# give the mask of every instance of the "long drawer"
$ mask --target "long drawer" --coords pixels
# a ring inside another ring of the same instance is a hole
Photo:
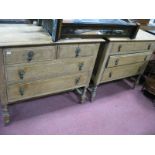
[[[93,66],[92,61],[93,63],[94,57],[92,56],[90,57],[77,58],[65,59],[58,59],[53,61],[31,64],[25,65],[27,64],[10,65],[6,66],[7,75],[7,79],[8,83],[17,82],[30,81],[36,79],[46,78],[48,77],[52,78],[53,77],[62,76],[75,73],[88,71],[92,70]]]
[[[58,58],[62,59],[65,58],[83,57],[87,56],[91,56],[97,53],[99,48],[99,43],[94,43],[90,44],[77,44],[63,45],[59,45],[58,48]]]
[[[56,58],[56,46],[40,46],[38,47],[26,47],[10,48],[5,48],[4,50],[5,60],[5,64],[13,64],[24,63],[28,63],[40,61],[47,60],[52,60]]]
[[[8,97],[8,101],[11,102],[30,98],[40,96],[47,95],[53,93],[61,92],[66,90],[73,89],[78,88],[76,87],[81,87],[86,85],[88,81],[88,74],[87,72],[85,73],[77,74],[70,76],[59,77],[53,78],[46,80],[37,80],[33,82],[29,83],[21,84],[23,83],[7,85],[9,86],[7,88]]]
[[[107,67],[113,67],[123,65],[135,63],[146,61],[150,59],[151,55],[151,53],[149,52],[146,52],[142,53],[129,54],[123,55],[113,55],[109,57],[109,60],[107,64]]]
[[[110,68],[106,68],[101,79],[101,82],[105,82],[119,79],[132,76],[139,74],[139,73],[141,69],[142,67],[143,69],[144,62],[140,63],[138,63],[134,64],[121,66],[117,67]]]
[[[112,47],[112,48],[111,52],[114,53],[131,53],[135,51],[138,52],[146,51],[151,50],[153,50],[154,46],[154,43],[152,42],[113,42]]]

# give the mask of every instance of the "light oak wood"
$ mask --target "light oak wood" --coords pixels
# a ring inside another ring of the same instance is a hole
[[[77,57],[70,56],[70,49],[65,51],[66,57],[60,57],[58,47],[63,45],[35,46],[15,47],[11,47],[3,48],[2,53],[3,53],[1,57],[4,71],[4,75],[6,76],[2,78],[6,81],[0,80],[3,81],[5,85],[5,88],[7,101],[3,103],[3,109],[4,123],[8,123],[10,121],[10,117],[8,109],[9,104],[20,100],[24,100],[51,94],[62,92],[69,90],[80,89],[80,103],[84,102],[86,98],[87,89],[89,85],[91,77],[99,47],[100,43],[85,44],[81,44],[77,43],[78,44],[67,44],[68,47],[81,47],[83,53]],[[1,95],[3,101],[6,98]]]
[[[58,48],[58,57],[59,59],[66,58],[75,58],[76,56],[76,49],[78,48],[78,44],[73,44],[71,45],[59,45]]]
[[[29,24],[0,24],[0,47],[12,46],[16,46],[33,45],[39,45],[44,44],[44,45],[48,44],[52,44],[52,40],[50,35],[46,32],[44,31],[42,27]]]
[[[96,38],[92,39],[94,38],[90,39],[88,37],[88,39],[74,38],[70,39],[61,39],[56,42],[57,45],[62,44],[71,44],[80,43],[78,44],[83,43],[87,43],[85,44],[90,43],[96,43],[105,42],[105,40],[100,38]]]
[[[88,75],[87,71],[86,73],[77,74],[69,76],[65,76],[61,77],[52,78],[45,80],[37,80],[33,82],[22,84],[19,83],[17,84],[8,85],[8,101],[11,102],[30,98],[40,96],[47,95],[52,93],[56,93],[68,90],[73,89],[84,86],[86,85],[88,76]],[[20,89],[21,89],[24,91],[22,96],[20,92],[21,91]]]
[[[106,42],[104,47],[99,50],[98,56],[96,60],[95,68],[93,72],[92,79],[93,82],[89,89],[91,94],[90,97],[91,97],[91,101],[95,98],[97,89],[97,86],[102,83],[108,82],[136,75],[138,75],[136,80],[134,86],[139,83],[140,77],[142,76],[145,69],[152,53],[155,49],[155,36],[151,35],[148,33],[141,30],[139,30],[138,34],[135,39],[125,38],[107,38],[107,42]]]
[[[100,50],[99,49],[100,43],[92,43],[94,44],[90,43],[92,44],[79,44],[79,47],[81,51],[81,56],[95,55],[96,55],[96,51]]]
[[[1,103],[4,105],[8,104],[7,103],[7,95],[6,84],[6,80],[5,69],[3,55],[2,49],[0,49],[0,95]]]
[[[0,48],[1,46],[0,55],[0,94],[2,105],[2,113],[4,117],[4,123],[8,123],[10,120],[8,108],[9,104],[20,100],[24,100],[51,94],[53,94],[69,90],[77,90],[77,92],[80,92],[80,102],[83,103],[86,98],[87,89],[89,85],[97,54],[100,43],[105,41],[102,39],[71,39],[61,40],[57,42],[52,42],[51,36],[47,33],[40,27],[32,25],[22,24],[19,25],[15,24],[1,24],[0,27]]]
[[[35,62],[39,61],[50,60],[56,59],[56,46],[40,46],[38,47],[25,47],[9,48],[4,48],[5,60],[5,64],[10,64],[27,63]],[[28,61],[29,52],[33,52],[32,60]]]
[[[2,115],[5,123],[9,123],[10,121],[10,116],[7,104],[8,104],[8,99],[6,85],[6,81],[5,68],[4,64],[3,53],[2,49],[0,49],[0,99],[2,110]]]
[[[10,65],[6,66],[7,78],[8,83],[19,82],[23,82],[27,81],[27,82],[38,79],[42,79],[56,77],[72,74],[88,71],[92,71],[94,62],[93,64],[94,57],[92,56],[90,57],[73,58],[69,59],[59,59],[51,61],[40,62],[36,63],[26,64]]]
[[[105,43],[104,45],[103,43],[99,51],[98,56],[96,60],[94,71],[92,77],[93,84],[95,87],[94,87],[95,89],[95,93],[97,88],[96,87],[96,86],[100,84],[103,72],[107,63],[109,56],[110,51],[111,53],[112,44],[110,43]]]
[[[113,45],[111,53],[123,54],[128,53],[142,52],[145,51],[145,52],[150,50],[152,51],[154,47],[154,43],[152,42],[114,42]]]
[[[103,74],[101,81],[101,83],[104,82],[112,81],[115,80],[128,77],[137,75],[142,71],[140,70],[144,67],[142,66],[146,63],[137,63],[135,64],[127,65],[116,67],[110,68],[106,68]]]
[[[145,52],[143,53],[128,54],[122,55],[114,55],[110,56],[108,62],[107,67],[113,67],[123,65],[131,64],[140,62],[147,61],[149,60],[151,56],[151,52]]]
[[[60,45],[58,48],[59,52],[58,50],[59,55],[58,53],[58,58],[62,58],[60,59],[67,58],[82,57],[91,56],[97,53],[95,52],[98,51],[99,45],[99,44],[75,44],[73,45]],[[77,50],[79,50],[78,54],[77,51]]]

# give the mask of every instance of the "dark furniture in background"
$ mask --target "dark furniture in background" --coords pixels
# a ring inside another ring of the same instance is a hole
[[[37,25],[41,26],[52,36],[52,40],[55,42],[61,39],[72,38],[102,38],[104,39],[108,37],[127,37],[133,39],[136,37],[138,31],[140,26],[138,23],[127,20],[117,19],[72,19],[68,20],[58,19],[0,19],[0,24],[33,24],[34,21],[36,21]]]
[[[144,26],[145,24],[145,26],[149,24],[150,20],[151,19],[130,19],[135,22],[139,23],[141,23],[139,24]]]
[[[128,37],[132,39],[134,39],[136,36],[140,26],[138,23],[135,23],[127,20],[115,19],[77,19],[69,20],[57,19],[51,20],[46,19],[41,21],[42,25],[52,36],[52,38],[54,42],[60,40],[60,39],[73,38],[104,38],[104,39],[108,37]]]
[[[144,74],[145,80],[145,81],[142,88],[143,91],[148,93],[151,95],[146,95],[152,98],[154,102],[155,100],[155,60],[151,60],[148,65],[146,69]],[[154,53],[155,55],[155,52]]]

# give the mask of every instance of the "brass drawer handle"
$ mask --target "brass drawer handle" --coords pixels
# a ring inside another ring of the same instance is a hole
[[[34,56],[34,52],[33,51],[29,51],[27,55],[27,61],[30,62],[33,58]]]
[[[148,45],[148,50],[152,49],[151,48],[151,44]]]
[[[19,90],[20,95],[23,96],[24,94],[24,90],[25,92],[24,87],[20,87]]]
[[[115,65],[118,65],[119,61],[119,59],[118,57],[115,61]]]
[[[112,72],[109,73],[109,78],[113,77],[112,76]]]
[[[81,71],[84,65],[84,63],[80,63],[79,66],[79,71]]]
[[[80,53],[81,50],[78,46],[75,51],[75,57],[78,57]]]
[[[119,45],[118,48],[118,52],[120,52],[122,47],[122,45]]]
[[[19,70],[18,73],[20,79],[24,79],[24,77],[25,71],[23,70]]]
[[[80,81],[80,77],[79,77],[75,79],[75,85],[78,85]]]

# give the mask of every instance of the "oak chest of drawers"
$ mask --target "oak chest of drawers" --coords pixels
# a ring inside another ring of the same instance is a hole
[[[139,31],[136,38],[132,40],[133,39],[121,38],[108,38],[106,43],[100,48],[99,55],[96,61],[95,69],[94,69],[92,78],[93,84],[93,86],[91,90],[91,100],[95,99],[97,87],[99,84],[111,81],[125,78],[138,75],[138,77],[135,83],[136,84],[137,84],[139,80],[141,75],[142,75],[154,49],[155,49],[155,37],[146,32],[139,30]]]
[[[80,102],[82,103],[85,101],[87,88],[88,88],[94,66],[96,58],[100,44],[103,40],[99,39],[89,40],[85,39],[85,40],[79,39],[81,40],[60,41],[56,43],[49,42],[51,39],[43,41],[40,44],[40,39],[36,38],[34,45],[24,42],[18,43],[12,46],[12,42],[6,46],[1,46],[0,49],[0,94],[2,107],[2,111],[4,119],[4,123],[9,123],[10,117],[8,108],[9,104],[19,101],[52,94],[61,92],[69,90],[74,90],[76,89],[80,98]],[[47,34],[46,39],[49,37]],[[32,37],[28,37],[28,39]],[[16,33],[19,34],[19,32]]]

